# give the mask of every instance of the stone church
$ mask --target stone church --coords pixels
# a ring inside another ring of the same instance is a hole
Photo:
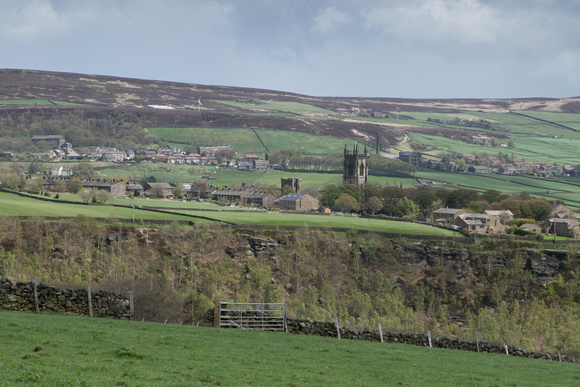
[[[348,151],[345,144],[344,156],[343,184],[352,184],[361,187],[368,182],[368,160],[369,156],[365,145],[364,153],[359,153],[358,149],[358,145],[355,145],[352,152]]]

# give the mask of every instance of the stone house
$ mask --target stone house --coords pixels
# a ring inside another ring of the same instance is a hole
[[[155,196],[165,198],[172,198],[174,194],[173,193],[174,187],[170,184],[166,182],[149,182],[144,185],[143,189],[146,196]]]
[[[458,216],[455,220],[455,225],[460,227],[470,233],[481,233],[496,234],[505,232],[505,225],[500,221],[500,216],[496,215],[465,213]]]
[[[578,238],[580,235],[580,225],[578,219],[574,218],[553,218],[548,220],[548,228],[547,226],[548,233],[563,237]]]
[[[521,225],[519,228],[523,230],[540,234],[542,232],[542,228],[539,225],[530,223],[528,223]]]
[[[450,226],[455,224],[455,220],[457,217],[466,212],[462,209],[446,208],[441,208],[433,212],[433,217],[435,222],[445,225]]]
[[[308,194],[297,193],[293,193],[284,196],[277,200],[274,204],[282,209],[287,210],[305,212],[319,209],[319,204],[317,199]]]
[[[467,170],[470,173],[475,173],[488,174],[492,173],[492,171],[489,167],[485,166],[479,166],[475,165],[473,166],[469,166]]]

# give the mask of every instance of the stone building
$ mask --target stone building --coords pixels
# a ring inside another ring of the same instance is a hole
[[[292,190],[296,193],[300,193],[301,189],[301,179],[299,178],[290,178],[282,177],[281,180],[281,188],[282,192],[283,192],[288,189]]]
[[[294,194],[289,194],[278,199],[274,204],[281,208],[281,209],[295,211],[299,211],[303,212],[308,211],[317,210],[319,206],[318,200],[310,195],[306,194],[292,193]]]
[[[368,182],[368,158],[369,156],[367,152],[366,145],[363,153],[359,153],[358,149],[358,145],[355,145],[352,152],[348,151],[345,144],[344,156],[343,185],[351,184],[361,187]]]

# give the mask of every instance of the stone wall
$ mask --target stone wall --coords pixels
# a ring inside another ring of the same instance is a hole
[[[320,322],[291,318],[287,318],[287,333],[315,335],[327,337],[337,337],[337,331],[335,322]],[[504,345],[496,345],[491,343],[466,341],[442,337],[443,338],[432,338],[432,347],[437,348],[454,349],[467,351],[506,354]],[[528,351],[508,344],[507,348],[509,355],[529,358],[542,359],[580,363],[580,360],[569,356],[545,352],[536,352]],[[408,344],[429,347],[429,340],[427,335],[419,334],[397,333],[383,331],[383,342]],[[344,328],[340,328],[340,335],[342,339],[364,340],[371,341],[380,341],[380,337],[379,332],[364,331],[358,332],[353,331]]]
[[[76,315],[89,316],[88,293],[87,289],[57,289],[41,283],[37,285],[37,294],[40,311],[47,311],[72,314]],[[13,283],[8,279],[0,279],[0,308],[19,311],[35,311],[34,286],[32,282],[19,282]],[[93,317],[100,317],[118,319],[128,319],[132,316],[131,301],[129,297],[114,293],[101,291],[91,291],[91,301]]]

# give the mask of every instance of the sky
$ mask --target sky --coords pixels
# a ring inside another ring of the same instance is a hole
[[[412,98],[478,98],[569,97],[580,96],[580,0],[220,0],[0,0],[0,68],[12,68],[70,72],[202,84],[261,88],[318,96]]]

